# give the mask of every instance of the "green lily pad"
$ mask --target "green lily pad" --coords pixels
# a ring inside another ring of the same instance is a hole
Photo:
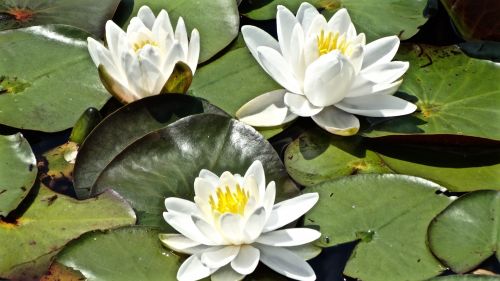
[[[500,120],[500,89],[497,84],[500,79],[500,66],[492,62],[468,57],[462,53],[457,46],[443,47],[436,47],[425,45],[405,45],[400,47],[397,59],[410,62],[410,68],[405,75],[400,91],[410,95],[403,96],[416,103],[418,107],[417,111],[410,115],[386,119],[377,118],[365,135],[371,137],[376,137],[388,135],[417,134],[433,135],[438,134],[452,134],[470,136],[500,140],[500,123],[491,120]]]
[[[427,1],[417,0],[411,0],[402,2],[399,0],[381,0],[377,1],[367,0],[314,0],[309,2],[316,7],[323,9],[322,14],[328,19],[340,8],[345,8],[347,9],[358,32],[364,32],[369,42],[381,37],[392,35],[397,35],[402,39],[408,39],[417,33],[419,26],[423,25],[427,20],[423,14]],[[257,20],[264,20],[276,18],[277,5],[284,5],[295,14],[303,0],[273,0],[244,14],[248,17]]]
[[[182,16],[189,31],[196,27],[200,33],[200,42],[201,46],[199,62],[205,62],[231,43],[232,40],[238,35],[239,23],[239,15],[237,5],[235,0],[214,0],[201,2],[196,0],[178,0],[174,1],[162,0],[125,0],[123,11],[127,10],[131,11],[130,17],[136,16],[138,11],[141,6],[146,5],[150,7],[156,15],[162,8],[168,11],[172,24],[175,27],[178,17]]]
[[[62,248],[68,242],[86,232],[98,229],[102,230],[135,223],[135,215],[129,205],[113,191],[106,192],[97,198],[86,201],[79,201],[56,193],[47,188],[42,186],[32,204],[23,215],[13,223],[0,221],[0,241],[9,241],[0,248],[0,278],[5,278],[13,280],[38,280],[48,269],[52,259]]]
[[[145,98],[129,104],[121,108],[110,115],[94,129],[85,141],[78,154],[74,172],[75,181],[74,181],[76,196],[81,199],[89,198],[91,188],[102,171],[120,152],[133,142],[150,133],[166,126],[186,116],[201,113],[212,113],[226,115],[223,111],[201,99],[185,95],[179,95],[169,94],[167,95],[158,95]]]
[[[426,244],[428,226],[432,219],[449,204],[451,200],[445,196],[435,194],[441,192],[442,187],[428,181],[419,178],[401,175],[358,175],[324,183],[311,187],[306,187],[305,192],[319,192],[319,201],[311,211],[305,215],[305,224],[318,227],[322,234],[317,244],[324,247],[332,246],[351,241],[360,240],[345,267],[344,274],[365,281],[408,280],[423,280],[437,275],[445,269],[432,254]]]
[[[482,0],[480,3],[461,0],[441,0],[441,2],[447,11],[450,17],[460,33],[466,40],[483,40],[500,41],[500,24],[498,20],[498,15],[500,12],[500,7],[496,0]]]
[[[496,252],[496,258],[500,261],[500,191],[483,190],[471,193],[462,196],[435,218],[429,228],[429,244],[434,254],[455,272],[462,273],[470,271]]]
[[[264,71],[250,53],[246,47],[234,49],[217,60],[199,69],[194,77],[193,82],[188,92],[195,96],[205,98],[213,104],[218,106],[234,117],[238,109],[253,98],[270,91],[282,88]],[[282,131],[282,127],[258,129],[268,138]]]
[[[496,281],[500,280],[500,277],[496,275],[495,276],[479,275],[474,275],[471,274],[467,275],[458,275],[442,276],[433,278],[427,281]]]
[[[330,134],[319,128],[313,128],[305,131],[287,147],[284,157],[287,170],[294,180],[303,185],[308,186],[350,175],[359,174],[377,174],[394,173],[410,175],[425,178],[446,187],[451,191],[460,192],[484,189],[500,189],[500,149],[495,146],[486,146],[479,144],[466,146],[447,143],[441,143],[437,140],[404,140],[397,142],[392,141],[374,140],[358,136],[350,137],[343,137]]]
[[[4,217],[8,215],[10,211],[14,210],[29,192],[36,178],[37,172],[36,159],[27,140],[19,132],[18,134],[7,136],[0,136],[0,217]]]
[[[127,281],[148,280],[152,281],[159,280],[176,280],[176,276],[180,263],[180,258],[169,250],[164,248],[158,238],[158,232],[144,227],[128,227],[105,232],[97,232],[89,233],[74,241],[67,245],[65,249],[58,255],[57,261],[64,265],[80,272],[86,277],[86,280]]]
[[[163,220],[164,202],[165,197],[178,197],[193,201],[194,195],[193,184],[201,169],[207,169],[219,175],[226,170],[235,173],[244,174],[254,160],[259,160],[263,163],[267,182],[274,180],[277,185],[277,196],[279,200],[295,194],[297,190],[288,177],[279,157],[270,144],[257,132],[252,128],[242,123],[223,116],[211,114],[200,114],[184,118],[169,126],[147,135],[129,146],[109,164],[99,177],[93,187],[91,194],[96,194],[108,188],[114,189],[128,200],[136,211],[139,224],[161,228],[172,231]]]
[[[101,108],[109,97],[99,79],[97,71],[88,54],[86,39],[89,34],[73,27],[56,25],[49,25],[0,32],[0,50],[2,54],[0,68],[0,123],[12,127],[49,132],[54,132],[63,130],[73,126],[83,112],[89,107]]]
[[[54,0],[50,1],[28,0],[9,0],[0,2],[0,12],[3,16],[0,22],[0,30],[50,24],[62,24],[74,26],[85,30],[99,37],[103,36],[105,22],[112,18],[120,1],[118,0]]]

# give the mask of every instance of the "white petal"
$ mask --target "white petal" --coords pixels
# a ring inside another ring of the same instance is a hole
[[[129,53],[124,53],[121,58],[121,63],[126,73],[127,78],[129,87],[130,90],[134,92],[137,96],[141,97],[145,97],[149,95],[147,87],[148,86],[143,84],[142,76],[143,74],[138,60],[136,56]]]
[[[243,275],[247,275],[253,272],[256,268],[259,262],[260,254],[259,250],[249,245],[242,245],[237,256],[231,263],[231,267],[237,272]]]
[[[275,201],[276,191],[276,185],[274,181],[271,181],[267,186],[264,197],[263,204],[264,207],[266,212],[266,223],[272,212],[272,209]]]
[[[108,48],[113,56],[113,60],[118,63],[120,54],[119,47],[120,49],[120,44],[124,44],[125,41],[126,43],[126,33],[117,25],[112,21],[108,20],[106,23],[105,29],[106,41]]]
[[[267,232],[275,230],[285,225],[294,221],[300,217],[308,211],[315,205],[319,198],[318,193],[307,193],[281,202],[280,202],[274,206],[270,216],[264,228],[263,232]]]
[[[115,65],[113,60],[112,55],[109,50],[104,47],[101,43],[90,37],[87,38],[88,43],[88,47],[89,53],[93,61],[96,66],[103,65],[108,73],[110,75],[116,80],[120,81],[123,80],[120,72]]]
[[[231,266],[226,266],[219,269],[214,273],[212,274],[211,279],[213,281],[237,281],[242,280],[245,276],[238,273],[231,268]]]
[[[328,26],[329,30],[335,32],[339,32],[340,35],[347,35],[348,30],[352,23],[349,15],[346,9],[342,8],[335,13],[328,22]]]
[[[192,240],[197,242],[201,244],[209,245],[213,245],[209,239],[203,235],[200,231],[196,226],[189,215],[183,215],[176,213],[164,212],[163,215],[166,222],[181,234]]]
[[[282,248],[256,244],[257,248],[259,249],[261,254],[260,259],[263,263],[273,270],[289,278],[297,280],[312,281],[317,279],[313,270],[309,264],[292,252],[286,249]]]
[[[307,98],[303,95],[296,94],[290,93],[286,93],[284,98],[284,102],[289,108],[293,113],[303,117],[309,117],[317,114],[324,108],[315,106],[309,102]]]
[[[156,18],[151,9],[147,6],[142,6],[139,10],[137,15],[144,23],[147,28],[152,29],[154,23]]]
[[[305,65],[308,66],[318,59],[319,57],[318,42],[317,37],[310,37],[306,39],[303,51]]]
[[[380,63],[386,63],[391,61],[396,53],[399,47],[400,41],[397,36],[390,36],[381,38],[370,43],[365,46],[365,52],[363,62],[363,69],[367,68]]]
[[[225,237],[225,239],[229,241],[234,245],[240,245],[244,239],[242,231],[242,223],[241,216],[230,213],[226,213],[220,216],[219,223],[222,233]]]
[[[193,216],[191,217],[195,225],[198,229],[206,238],[210,239],[212,243],[210,244],[215,245],[219,245],[223,244],[224,240],[219,233],[210,223],[206,222],[203,218],[197,216]]]
[[[175,37],[180,43],[184,52],[184,54],[187,54],[188,52],[188,41],[186,27],[184,21],[182,17],[179,17],[175,31]],[[183,57],[182,60],[185,60],[185,57]]]
[[[193,253],[192,249],[203,249],[209,246],[203,246],[197,242],[190,239],[180,234],[159,234],[159,238],[162,243],[166,246],[172,250],[177,252],[189,254]]]
[[[298,22],[293,13],[285,7],[279,4],[277,8],[277,13],[276,20],[278,40],[283,57],[287,60],[290,59],[290,55],[291,39],[294,27]]]
[[[303,53],[304,39],[304,34],[301,24],[297,23],[292,31],[292,35],[290,40],[289,55],[289,62],[292,67],[296,77],[300,84],[302,84],[305,71],[306,67]]]
[[[210,275],[212,271],[207,267],[203,265],[198,255],[192,255],[181,265],[177,274],[177,279],[180,281],[188,281],[199,280],[204,278]]]
[[[307,244],[298,246],[288,247],[283,247],[286,249],[291,251],[298,256],[305,260],[309,260],[317,256],[321,253],[322,249],[323,248],[313,245],[315,244],[309,243],[311,244]]]
[[[257,48],[258,57],[265,71],[278,83],[285,88],[291,92],[296,93],[300,93],[302,92],[299,86],[299,84],[294,74],[290,68],[287,62],[281,54],[272,48],[262,46]]]
[[[145,30],[149,30],[143,21],[137,17],[133,17],[130,21],[129,25],[127,27],[127,35],[130,36],[135,35],[135,33],[144,32]]]
[[[164,10],[161,10],[152,27],[152,32],[157,35],[162,34],[169,35],[172,39],[174,34],[173,30],[168,13]]]
[[[261,127],[271,127],[281,125],[289,122],[297,118],[296,114],[292,113],[284,103],[284,96],[286,92],[285,90],[276,90],[261,95],[248,102],[239,109],[236,113],[236,117],[241,121],[252,126]]]
[[[238,246],[222,246],[220,247],[214,247],[202,253],[200,257],[203,264],[204,264],[210,268],[219,268],[225,265],[231,263],[238,254],[240,247]]]
[[[395,93],[398,89],[402,83],[402,79],[390,84],[380,84],[370,81],[366,79],[361,76],[358,76],[353,84],[353,85],[349,91],[349,94],[345,97],[358,97],[375,94],[386,94],[391,95]]]
[[[262,164],[259,160],[255,160],[250,166],[247,170],[244,176],[244,181],[248,180],[248,178],[253,178],[255,181],[257,185],[259,192],[258,197],[263,196],[265,189],[266,182],[265,177],[264,169]]]
[[[229,187],[231,189],[235,188],[238,183],[237,179],[235,177],[231,172],[227,171],[226,171],[221,174],[220,179],[221,188]]]
[[[297,12],[297,16],[296,17],[299,22],[302,26],[304,31],[308,31],[311,24],[314,19],[319,13],[315,7],[310,4],[306,2],[303,2],[300,6]]]
[[[310,25],[308,30],[304,29],[307,39],[312,39],[317,40],[317,36],[318,36],[321,30],[326,30],[327,28],[327,24],[326,20],[323,15],[319,14],[317,14],[313,19]]]
[[[335,106],[350,113],[364,116],[375,117],[387,117],[404,115],[409,114],[415,111],[417,107],[412,103],[391,95],[367,95],[369,96],[364,96],[352,98],[346,98]]]
[[[172,211],[187,215],[194,214],[198,213],[198,209],[196,205],[191,201],[190,201],[183,199],[174,197],[170,197],[165,199],[165,206],[168,212]]]
[[[160,61],[160,55],[157,48],[150,45],[147,45],[141,49],[138,55],[139,59],[139,63],[141,70],[142,74],[142,78],[135,78],[137,79],[141,79],[148,94],[151,95],[159,94],[159,93],[168,79],[162,75],[162,71],[159,67]]]
[[[391,61],[393,62],[381,63],[377,64],[367,69],[362,71],[360,74],[366,79],[376,83],[391,83],[398,79],[408,70],[409,66],[409,62],[395,61]]]
[[[307,228],[292,228],[290,229],[286,229],[269,232],[263,234],[255,241],[258,243],[267,245],[271,246],[282,247],[296,246],[306,244],[312,242],[316,240],[321,236],[320,232],[313,229]]]
[[[196,71],[199,58],[200,48],[200,38],[199,33],[197,29],[193,29],[191,33],[188,50],[187,59],[187,63],[191,69],[193,76],[195,72]]]
[[[364,46],[362,45],[358,45],[358,46],[354,48],[354,49],[350,55],[350,61],[352,64],[354,68],[356,74],[358,74],[359,73],[361,69],[364,56]]]
[[[217,187],[219,184],[219,177],[214,173],[206,169],[202,169],[199,174],[199,177],[209,181],[212,185],[213,187]]]
[[[307,67],[304,84],[304,92],[310,103],[319,107],[323,107],[332,105],[343,99],[347,94],[351,86],[355,72],[354,73],[354,68],[347,58],[337,52],[331,52],[322,56],[317,60]]]
[[[266,222],[266,213],[264,207],[261,207],[254,211],[255,212],[251,215],[250,215],[244,227],[245,240],[245,244],[250,244],[254,242],[259,236],[262,232],[264,226]]]
[[[270,35],[264,31],[254,26],[246,25],[241,28],[242,34],[245,42],[249,50],[257,61],[260,63],[260,59],[258,58],[257,51],[257,47],[264,46],[269,47],[277,51],[280,51],[279,43]]]
[[[331,106],[326,108],[318,114],[311,118],[322,128],[331,133],[344,136],[349,136],[354,135],[358,132],[360,125],[358,118],[351,114],[343,111],[339,109],[334,106]]]
[[[217,177],[217,182],[212,181],[205,178],[197,177],[194,182],[194,186],[195,196],[200,197],[200,199],[205,200],[207,201],[214,191],[218,186],[218,179]]]
[[[183,61],[185,56],[184,50],[183,49],[181,45],[177,40],[173,44],[166,57],[162,72],[166,77],[170,77],[174,68],[176,63],[179,61]]]

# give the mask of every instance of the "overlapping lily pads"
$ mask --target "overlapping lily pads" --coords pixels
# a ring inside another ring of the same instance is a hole
[[[500,123],[491,120],[500,120],[500,89],[497,84],[500,79],[500,66],[492,62],[466,57],[457,46],[443,47],[436,47],[425,45],[405,45],[400,48],[397,59],[410,62],[410,69],[404,77],[404,82],[399,91],[409,94],[403,96],[417,104],[419,110],[411,115],[384,120],[380,119],[372,120],[372,127],[364,134],[371,137],[399,134],[449,134],[470,136],[500,140]]]
[[[74,26],[86,30],[99,37],[103,36],[105,22],[113,17],[120,0],[55,0],[49,1],[27,0],[9,0],[0,2],[0,13],[2,17],[0,21],[0,30],[50,24],[64,24]]]
[[[170,1],[162,0],[125,0],[123,10],[130,10],[131,16],[135,16],[142,5],[148,5],[156,14],[162,9],[167,10],[173,24],[177,21],[178,17],[182,16],[189,31],[195,27],[200,33],[201,46],[200,55],[200,62],[206,61],[227,46],[238,35],[239,21],[239,14],[235,0],[213,0],[209,1],[183,0]]]
[[[135,216],[129,205],[113,191],[106,192],[97,198],[87,201],[80,201],[55,193],[47,188],[42,186],[32,204],[23,215],[14,222],[0,221],[0,240],[9,243],[2,243],[0,250],[0,277],[15,280],[38,280],[48,268],[52,259],[61,249],[65,244],[90,230],[105,229],[132,224],[135,222]]]
[[[497,173],[500,169],[500,151],[498,147],[478,144],[467,146],[459,146],[449,143],[440,143],[439,140],[393,141],[373,140],[360,137],[341,137],[330,134],[318,128],[307,130],[303,133],[287,147],[284,157],[287,170],[294,180],[303,185],[310,186],[329,180],[355,174],[365,174],[396,173],[417,176],[431,180],[445,186],[450,190],[459,192],[486,189],[500,189],[500,177]]]
[[[454,271],[460,273],[468,272],[473,269],[478,265],[496,252],[496,257],[500,262],[500,191],[483,190],[467,194],[461,197],[452,204],[438,216],[435,219],[429,228],[429,240],[430,246],[435,255],[439,258]]]
[[[0,136],[0,216],[6,217],[10,211],[14,210],[28,193],[34,182],[37,174],[36,159],[27,140],[20,134],[6,136]]]
[[[201,169],[207,169],[220,175],[224,171],[243,174],[254,160],[259,160],[263,163],[267,181],[274,180],[277,185],[278,201],[296,193],[296,189],[288,177],[281,161],[271,145],[251,127],[227,117],[211,114],[200,114],[184,118],[169,126],[147,135],[128,147],[109,164],[99,177],[90,194],[96,194],[108,188],[114,189],[130,202],[138,215],[139,224],[164,228],[171,231],[163,220],[162,214],[164,210],[164,199],[173,196],[192,200],[194,196],[193,184]]]
[[[318,227],[322,234],[322,238],[316,244],[325,247],[332,246],[351,241],[360,240],[349,260],[343,272],[349,276],[367,281],[406,280],[424,280],[438,274],[445,269],[432,254],[426,244],[427,236],[427,228],[433,217],[445,208],[452,201],[445,196],[435,194],[442,192],[443,188],[431,182],[419,178],[400,175],[359,175],[334,181],[330,181],[305,189],[305,192],[318,192],[320,200],[317,204],[305,217],[305,224]]]
[[[101,108],[110,96],[103,87],[99,79],[97,71],[88,54],[86,39],[89,34],[73,27],[57,25],[47,25],[0,32],[0,50],[2,54],[0,68],[0,123],[12,127],[50,132],[60,131],[72,127],[82,113],[89,107]]]
[[[75,189],[77,197],[81,199],[90,197],[90,189],[101,172],[111,161],[117,155],[129,145],[147,134],[166,126],[186,116],[201,113],[212,113],[226,115],[223,111],[203,100],[185,95],[159,95],[145,98],[121,108],[109,116],[101,123],[97,126],[87,138],[80,150],[77,158],[74,175],[75,179]]]
[[[427,1],[417,0],[411,0],[402,2],[398,0],[381,0],[377,1],[367,0],[313,0],[308,2],[319,8],[328,20],[339,8],[347,8],[358,31],[366,33],[368,41],[381,37],[391,35],[399,35],[401,39],[407,39],[416,34],[419,27],[427,21],[423,14]],[[284,5],[295,13],[303,0],[274,0],[272,1],[260,1],[263,5],[255,4],[245,15],[253,19],[262,20],[271,19],[276,17],[276,9],[277,5]]]

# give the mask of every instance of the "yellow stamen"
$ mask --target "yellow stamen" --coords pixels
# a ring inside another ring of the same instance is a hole
[[[220,213],[231,213],[236,214],[243,215],[245,208],[250,196],[249,192],[244,190],[237,184],[236,190],[232,192],[228,186],[226,186],[224,191],[221,187],[216,188],[215,194],[217,198],[216,201],[212,195],[209,198],[209,203],[212,209],[212,211],[216,211]]]
[[[335,50],[339,51],[345,55],[349,55],[350,51],[350,44],[346,38],[342,36],[337,32],[334,33],[330,32],[325,33],[322,29],[320,33],[317,37],[318,51],[320,56],[331,52]]]
[[[136,53],[138,52],[147,45],[149,45],[153,46],[158,47],[158,43],[154,41],[148,39],[148,40],[141,41],[134,43],[133,48]]]

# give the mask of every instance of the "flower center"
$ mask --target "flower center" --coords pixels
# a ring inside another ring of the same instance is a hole
[[[337,50],[341,52],[342,54],[347,55],[349,51],[350,44],[346,38],[342,36],[337,32],[333,33],[331,32],[326,32],[322,29],[320,33],[317,37],[317,42],[319,55],[321,56],[331,52],[332,51]]]
[[[158,47],[158,43],[155,41],[147,39],[148,40],[144,40],[134,43],[133,46],[134,51],[137,53],[143,48],[148,45],[149,45],[153,46]]]
[[[216,201],[212,195],[209,198],[209,203],[212,209],[212,211],[216,211],[220,213],[230,213],[242,215],[244,214],[244,210],[248,201],[250,196],[249,192],[244,190],[238,184],[235,191],[231,191],[229,187],[226,186],[225,190],[219,187],[217,188],[215,194],[217,198]]]

